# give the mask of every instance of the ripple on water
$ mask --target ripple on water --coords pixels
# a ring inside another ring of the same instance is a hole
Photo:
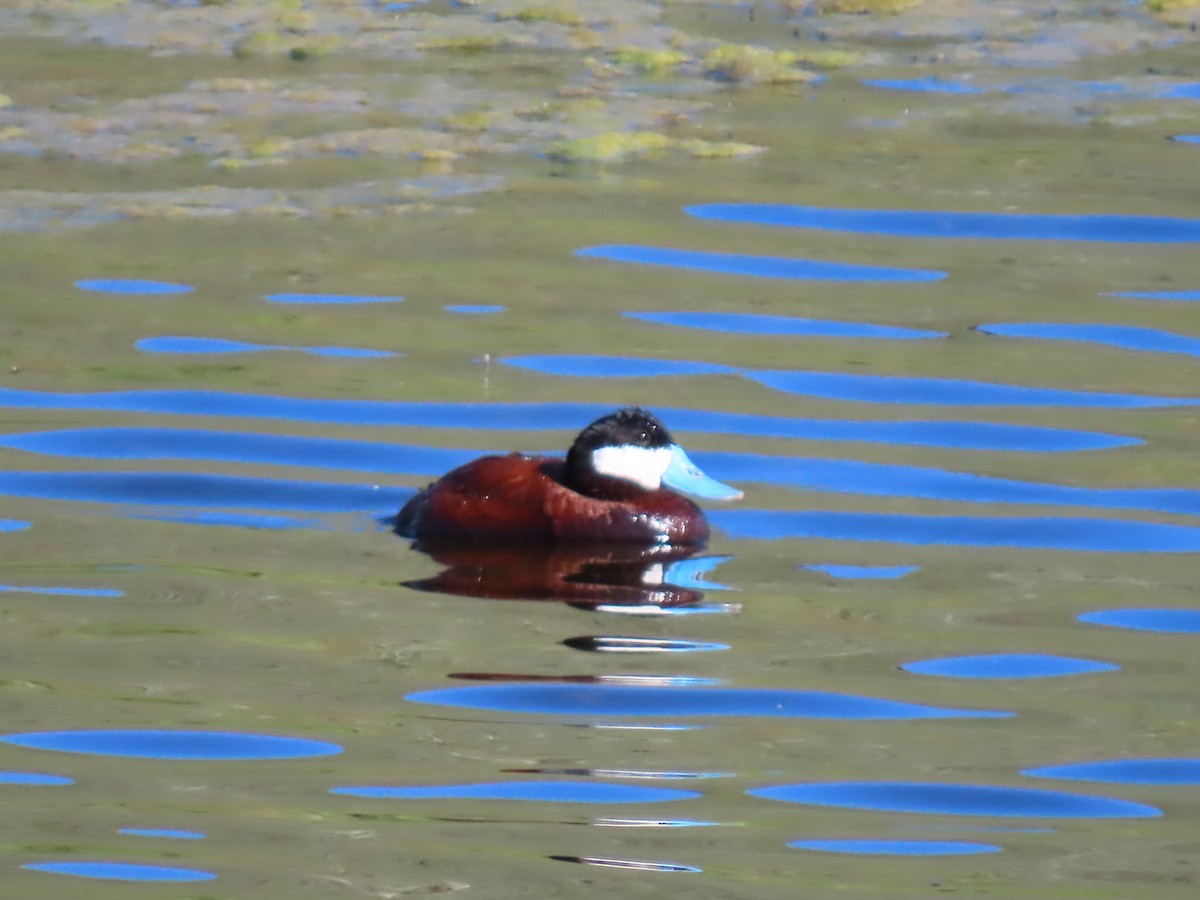
[[[1200,405],[1200,399],[1183,397],[1163,397],[1035,387],[954,379],[867,375],[830,372],[745,369],[705,362],[665,359],[555,354],[505,357],[497,361],[515,367],[546,374],[577,377],[655,377],[681,375],[737,374],[779,391],[846,401],[954,406],[994,406],[1131,408]]]
[[[1200,134],[1179,134],[1171,136],[1171,140],[1179,143],[1200,145]]]
[[[132,506],[161,505],[204,508],[265,509],[328,512],[370,512],[398,510],[415,491],[407,488],[384,488],[367,484],[341,484],[186,473],[124,472],[8,472],[0,472],[0,495],[31,497],[43,499],[127,504]]]
[[[79,280],[74,283],[76,287],[82,290],[93,292],[133,295],[171,295],[189,293],[195,289],[190,285],[143,279],[101,278]]]
[[[139,339],[135,344],[137,349],[144,352],[172,354],[215,354],[284,351],[293,351],[321,357],[352,358],[379,358],[396,357],[402,355],[394,352],[361,348],[326,346],[309,347],[263,344],[214,338],[178,336],[158,336]]]
[[[0,742],[28,748],[131,758],[191,760],[240,760],[310,758],[342,753],[340,745],[322,741],[269,735],[228,732],[170,730],[81,730],[77,731],[42,732],[0,735]]]
[[[861,83],[867,86],[891,90],[938,94],[977,95],[987,92],[984,88],[970,83],[964,78],[953,79],[928,76],[924,77],[881,79],[860,79]]]
[[[933,210],[895,210],[827,208],[781,204],[716,203],[689,206],[684,210],[694,217],[724,221],[869,234],[933,238],[1064,240],[1139,243],[1171,243],[1200,242],[1200,219],[1131,215],[1078,215],[964,212]]]
[[[1200,290],[1185,290],[1181,291],[1140,291],[1107,292],[1101,295],[1133,299],[1141,299],[1175,301],[1200,301]]]
[[[341,305],[391,303],[402,302],[405,298],[401,296],[380,296],[337,294],[309,293],[277,293],[264,296],[270,302],[285,304],[318,304]]]
[[[885,840],[855,839],[810,839],[787,842],[789,847],[822,852],[848,854],[894,856],[934,856],[983,854],[1000,852],[1002,848],[995,845],[961,841]]]
[[[500,313],[506,311],[507,307],[503,305],[493,304],[460,304],[456,305],[448,305],[444,307],[445,311],[455,314],[462,315],[488,315]]]
[[[678,653],[722,651],[730,649],[730,645],[716,642],[702,642],[684,639],[677,639],[631,636],[588,635],[565,639],[561,642],[570,648],[587,652],[616,653]]]
[[[731,537],[763,540],[820,538],[833,540],[870,541],[918,545],[1009,547],[1107,552],[1200,552],[1200,528],[1134,521],[1064,517],[1013,517],[935,516],[847,512],[764,510],[711,510],[709,519]]]
[[[38,773],[7,771],[0,771],[0,784],[48,786],[61,786],[73,784],[75,779],[68,777]]]
[[[74,409],[273,419],[337,424],[422,426],[436,428],[505,430],[574,429],[612,410],[608,405],[573,403],[432,403],[395,401],[327,400],[209,391],[123,391],[82,394],[30,391],[0,387],[0,407],[43,409]],[[800,419],[698,409],[661,408],[657,411],[678,430],[817,440],[856,441],[1012,451],[1067,452],[1137,445],[1144,442],[1132,437],[1065,429],[979,422],[907,421],[889,422],[834,419]]]
[[[127,827],[119,829],[118,833],[130,836],[187,840],[198,840],[206,838],[206,833],[200,832],[171,829],[160,829]]]
[[[26,593],[48,595],[96,597],[116,598],[124,596],[124,592],[118,589],[62,587],[50,586],[0,585],[0,592]]]
[[[688,790],[668,789],[585,781],[514,781],[508,782],[444,785],[402,786],[349,786],[330,788],[330,794],[386,799],[457,799],[512,800],[570,803],[632,803],[665,802],[693,799],[703,796],[701,792]]]
[[[310,530],[323,531],[346,530],[362,530],[361,526],[344,528],[324,520],[297,516],[208,511],[200,511],[193,513],[162,513],[156,514],[131,512],[127,513],[129,518],[151,521],[158,521],[212,527],[224,527],[247,528],[265,530]]]
[[[1162,815],[1161,810],[1148,805],[1110,798],[1053,791],[993,786],[881,781],[877,782],[819,782],[773,786],[746,791],[751,796],[787,802],[830,807],[914,813],[1006,817],[1101,818],[1157,817]]]
[[[416,692],[405,696],[411,702],[456,708],[586,717],[635,717],[639,716],[817,718],[822,719],[887,719],[1008,718],[1014,714],[1005,711],[952,709],[832,692],[675,686],[653,687],[596,684],[518,683],[449,688]]]
[[[706,471],[723,480],[762,482],[802,489],[881,496],[902,496],[975,503],[1009,503],[1084,506],[1107,509],[1141,509],[1190,515],[1200,514],[1200,491],[1188,489],[1097,489],[987,477],[972,473],[846,460],[697,451],[693,456]],[[468,462],[488,451],[321,438],[180,429],[95,428],[12,434],[0,437],[0,446],[36,453],[91,459],[179,459],[315,467],[325,469],[435,476]],[[705,580],[704,575],[728,557],[704,557],[672,563],[664,578],[677,586],[719,590],[724,586]],[[14,476],[11,481],[29,483],[27,476]],[[5,476],[0,475],[0,493],[4,490]]]
[[[1129,608],[1096,611],[1080,614],[1077,619],[1082,622],[1141,631],[1172,633],[1200,633],[1200,610],[1195,609],[1145,608]]]
[[[31,523],[23,521],[7,519],[0,519],[0,533],[9,532],[16,532],[25,530],[30,527]]]
[[[919,566],[912,565],[900,566],[866,566],[835,564],[805,564],[796,567],[800,569],[821,572],[835,578],[854,580],[891,579],[899,579],[918,570]]]
[[[1150,328],[1094,323],[995,323],[976,326],[978,331],[1000,336],[1089,343],[1131,350],[1194,356],[1200,356],[1200,338]]]
[[[218,877],[213,873],[201,870],[166,866],[111,862],[64,861],[24,864],[23,869],[95,879],[131,881],[180,882],[210,881]]]
[[[901,665],[900,669],[919,674],[949,677],[980,679],[1035,678],[1054,677],[1120,670],[1120,665],[1105,662],[1043,654],[1021,653],[964,656],[916,661]]]
[[[899,340],[914,340],[943,338],[949,336],[946,332],[844,321],[822,320],[773,315],[711,312],[625,312],[626,317],[666,325],[727,333]]]
[[[588,865],[605,868],[611,868],[631,870],[642,872],[681,873],[699,873],[704,870],[697,867],[675,863],[659,861],[633,860],[628,859],[597,857],[589,857],[565,855],[553,855],[546,857],[552,860]]]
[[[1023,770],[1021,774],[1032,777],[1106,783],[1160,785],[1191,785],[1200,784],[1200,758],[1150,758],[1146,759],[1127,759],[1058,765]]]
[[[691,455],[703,469],[724,481],[762,482],[809,490],[879,496],[900,496],[984,504],[1006,503],[1081,506],[1105,509],[1141,509],[1189,515],[1200,515],[1200,490],[1182,488],[1120,489],[1083,488],[1060,484],[1029,482],[927,468],[810,457],[784,457],[700,451]]]
[[[423,475],[438,475],[482,455],[487,451],[323,438],[169,428],[84,428],[0,436],[0,445],[29,452],[88,459],[177,459],[306,466],[340,470],[368,471]]]
[[[794,258],[697,251],[634,245],[608,245],[578,249],[575,255],[621,262],[653,265],[724,274],[779,279],[861,282],[930,282],[944,279],[948,273],[942,271],[841,263]]]
[[[1200,99],[1200,82],[1183,82],[1172,86],[1165,89],[1158,94],[1159,98],[1170,99]]]

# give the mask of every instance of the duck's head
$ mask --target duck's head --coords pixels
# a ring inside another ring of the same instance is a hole
[[[743,497],[743,492],[708,477],[695,465],[661,422],[650,412],[639,407],[622,409],[598,419],[581,431],[567,454],[566,481],[569,486],[583,494],[600,499],[613,500],[629,499],[644,493],[666,488],[695,498],[715,500],[735,500]]]

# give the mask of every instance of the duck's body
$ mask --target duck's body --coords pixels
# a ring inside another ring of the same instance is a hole
[[[411,498],[397,516],[396,532],[423,541],[551,543],[627,543],[699,546],[707,542],[710,530],[700,507],[671,490],[669,485],[686,485],[702,496],[733,499],[741,493],[711,480],[696,468],[657,420],[644,410],[628,408],[598,420],[580,433],[566,459],[516,454],[484,457],[455,469]]]

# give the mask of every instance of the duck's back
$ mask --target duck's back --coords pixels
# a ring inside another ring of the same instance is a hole
[[[547,541],[553,535],[543,507],[543,496],[551,479],[541,471],[541,465],[555,462],[550,459],[512,455],[483,457],[453,470],[414,496],[401,510],[396,521],[396,532],[407,537],[426,540],[463,538],[475,540],[505,537],[512,540]]]
[[[649,492],[637,502],[604,501],[585,496],[562,484],[564,466],[561,459],[516,455],[483,457],[451,471],[410,499],[397,516],[395,528],[399,534],[413,539],[524,542],[576,541],[669,543],[681,546],[703,544],[708,540],[708,526],[700,509],[685,498],[665,490]]]

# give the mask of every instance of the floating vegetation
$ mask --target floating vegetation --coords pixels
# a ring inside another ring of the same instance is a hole
[[[220,187],[203,187],[174,190],[120,193],[74,193],[26,190],[0,191],[0,231],[55,231],[88,227],[124,219],[179,219],[231,217],[242,215],[312,219],[333,216],[401,215],[432,212],[457,213],[463,209],[435,202],[450,197],[496,189],[503,181],[497,176],[466,176],[431,174],[423,178],[393,182],[340,185],[327,188],[299,189],[284,192],[268,189]]]
[[[675,49],[655,49],[631,46],[619,48],[612,53],[611,60],[614,65],[630,68],[638,72],[660,74],[671,70],[691,60],[687,54]]]
[[[766,148],[750,144],[734,142],[713,142],[700,139],[675,139],[657,132],[643,131],[610,132],[579,139],[555,142],[545,150],[549,158],[565,162],[582,162],[605,163],[677,152],[696,158],[719,159],[743,158],[763,152]]]
[[[566,26],[580,26],[586,24],[587,19],[575,4],[563,2],[543,3],[521,4],[497,10],[495,14],[499,21],[516,21],[527,24],[545,22]]]
[[[816,11],[823,14],[892,15],[905,11],[920,4],[921,0],[816,0],[813,4]]]
[[[451,34],[434,34],[423,39],[419,45],[420,49],[457,51],[465,53],[479,53],[514,46],[514,42],[504,34],[486,31]]]
[[[802,62],[802,55],[792,51],[777,51],[753,45],[723,44],[708,52],[703,61],[703,70],[706,75],[727,81],[753,83],[784,83],[813,81],[819,78],[816,74],[799,67]]]

